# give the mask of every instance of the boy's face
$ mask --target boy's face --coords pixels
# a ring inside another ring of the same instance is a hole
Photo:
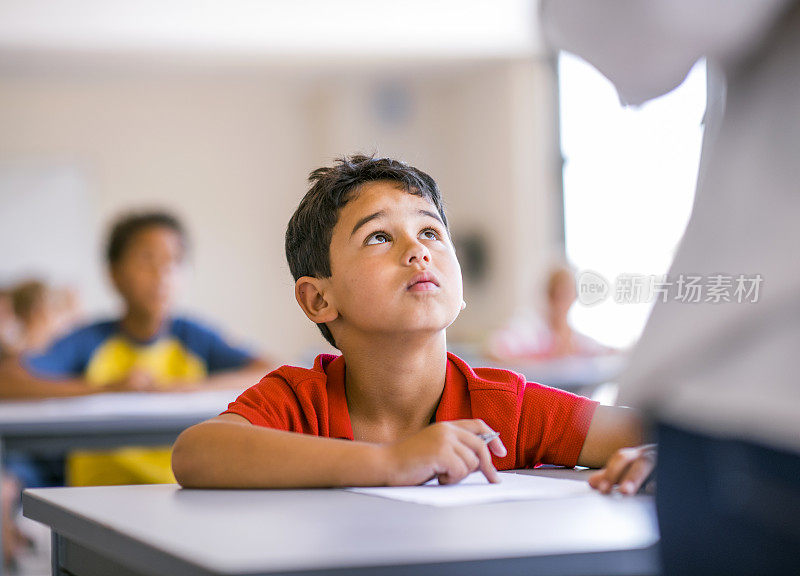
[[[407,333],[417,331],[442,331],[454,321],[460,310],[463,292],[460,267],[446,229],[433,205],[425,198],[410,194],[391,181],[377,181],[362,186],[342,209],[332,235],[330,254],[332,276],[326,280],[330,298],[338,313],[337,320],[328,324],[338,343],[346,330],[354,330],[367,334]]]
[[[120,258],[112,267],[112,278],[116,288],[130,309],[157,318],[163,318],[168,314],[178,290],[180,277],[180,268],[183,258],[183,248],[180,235],[170,228],[156,225],[139,230],[129,241]]]

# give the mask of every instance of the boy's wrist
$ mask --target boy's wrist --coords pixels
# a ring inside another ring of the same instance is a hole
[[[353,478],[356,483],[346,482],[346,484],[356,484],[366,486],[386,486],[391,485],[391,481],[393,468],[388,444],[376,444],[364,442],[359,442],[359,457],[355,463],[358,471],[357,477]]]

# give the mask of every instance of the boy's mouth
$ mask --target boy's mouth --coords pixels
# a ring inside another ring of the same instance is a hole
[[[439,283],[435,276],[429,272],[421,272],[414,276],[411,281],[407,286],[407,290],[414,291],[427,291],[434,290],[439,288]]]

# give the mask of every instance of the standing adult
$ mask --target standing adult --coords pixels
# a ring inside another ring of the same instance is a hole
[[[795,251],[800,244],[800,160],[800,3],[793,0],[543,0],[542,17],[546,33],[556,46],[575,53],[592,63],[614,83],[623,102],[637,105],[677,87],[699,57],[708,58],[709,98],[699,179],[693,213],[669,275],[674,281],[687,274],[749,280],[747,298],[732,296],[729,302],[688,304],[673,298],[656,305],[621,384],[621,400],[646,410],[654,418],[659,444],[657,504],[666,574],[712,574],[773,573],[796,569],[800,559],[800,269]],[[639,482],[648,469],[648,450],[625,453],[596,480],[604,488],[616,482]]]

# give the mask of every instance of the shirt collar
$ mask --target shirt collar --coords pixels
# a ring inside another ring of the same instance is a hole
[[[345,379],[345,372],[346,368],[343,356],[321,355],[316,358],[314,369],[322,371],[327,375],[327,387],[329,407],[329,437],[353,440],[352,427],[346,398]],[[454,355],[448,353],[445,383],[435,414],[435,422],[446,421],[471,418],[471,410],[466,376],[459,365],[464,363]]]
[[[329,414],[329,437],[334,438],[353,440],[353,435],[351,422],[347,404],[345,384],[345,363],[343,355],[320,355],[315,362],[315,369],[319,368],[327,377],[327,386]]]

